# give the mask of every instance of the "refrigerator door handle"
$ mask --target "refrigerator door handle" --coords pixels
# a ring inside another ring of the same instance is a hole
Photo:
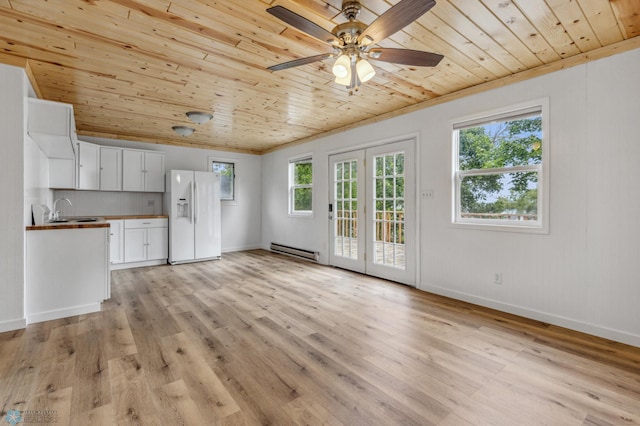
[[[195,183],[191,182],[189,183],[190,189],[190,201],[189,205],[190,211],[189,217],[190,223],[194,223],[194,184]]]
[[[195,194],[194,201],[194,224],[198,224],[198,207],[199,209],[198,202],[198,196],[197,181],[194,181],[194,196]]]

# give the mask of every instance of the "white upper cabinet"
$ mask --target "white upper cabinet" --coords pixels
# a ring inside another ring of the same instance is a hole
[[[101,146],[100,149],[100,190],[109,191],[122,191],[122,158],[123,150],[119,148]]]
[[[151,192],[165,192],[165,157],[163,153],[151,152],[145,152],[145,190]]]
[[[152,192],[164,192],[164,154],[156,152],[123,149],[123,191]]]
[[[60,189],[76,189],[77,180],[76,179],[77,168],[75,159],[67,159],[49,158],[49,188]]]
[[[144,152],[140,151],[124,149],[123,152],[123,191],[137,191],[141,192],[144,191]]]
[[[75,149],[74,144],[77,139],[72,105],[68,104],[37,99],[29,97],[28,102],[27,127],[29,136],[37,143],[48,158],[67,159],[71,159],[75,160]]]
[[[78,141],[78,182],[77,189],[88,190],[96,190],[100,189],[99,181],[100,177],[100,146],[98,145],[82,141]]]

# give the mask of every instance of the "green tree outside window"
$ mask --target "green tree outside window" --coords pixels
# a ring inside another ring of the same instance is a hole
[[[539,113],[527,117],[483,124],[458,130],[458,172],[460,181],[459,194],[460,214],[462,218],[508,220],[538,220],[539,213],[538,196],[539,166],[542,162],[542,118]]]
[[[291,207],[292,213],[309,213],[313,211],[313,166],[310,158],[293,162],[291,164]]]

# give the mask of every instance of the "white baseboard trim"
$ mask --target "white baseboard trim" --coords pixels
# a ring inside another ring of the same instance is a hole
[[[206,258],[192,259],[188,260],[173,262],[172,264],[170,261],[170,265],[176,265],[192,263],[203,262],[213,261],[220,260],[219,256],[215,257]]]
[[[5,321],[0,322],[0,333],[22,329],[26,328],[27,322],[25,318],[20,319]]]
[[[635,346],[640,348],[640,335],[630,333],[601,326],[576,320],[569,318],[519,306],[505,303],[490,299],[439,287],[426,285],[423,284],[418,286],[420,290],[494,309],[504,312],[551,324],[600,337]]]
[[[51,320],[86,314],[100,311],[101,308],[100,303],[93,303],[91,304],[83,305],[37,313],[27,316],[27,324],[29,324]]]
[[[115,270],[142,267],[150,266],[165,265],[167,264],[167,259],[161,259],[159,260],[153,260],[136,262],[113,264],[110,265],[110,269],[111,271]]]
[[[260,245],[250,245],[250,246],[230,247],[226,247],[222,248],[222,253],[229,253],[234,252],[252,250],[260,249],[264,248]]]

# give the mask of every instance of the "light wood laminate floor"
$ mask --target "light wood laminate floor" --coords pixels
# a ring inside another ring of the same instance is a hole
[[[640,425],[640,349],[440,297],[389,282],[261,251],[225,254],[220,261],[113,271],[112,299],[97,313],[31,325],[27,329],[0,334],[0,392],[1,424],[10,410],[18,410],[24,415],[50,414],[56,424],[251,425],[327,424],[332,425],[538,425]]]

